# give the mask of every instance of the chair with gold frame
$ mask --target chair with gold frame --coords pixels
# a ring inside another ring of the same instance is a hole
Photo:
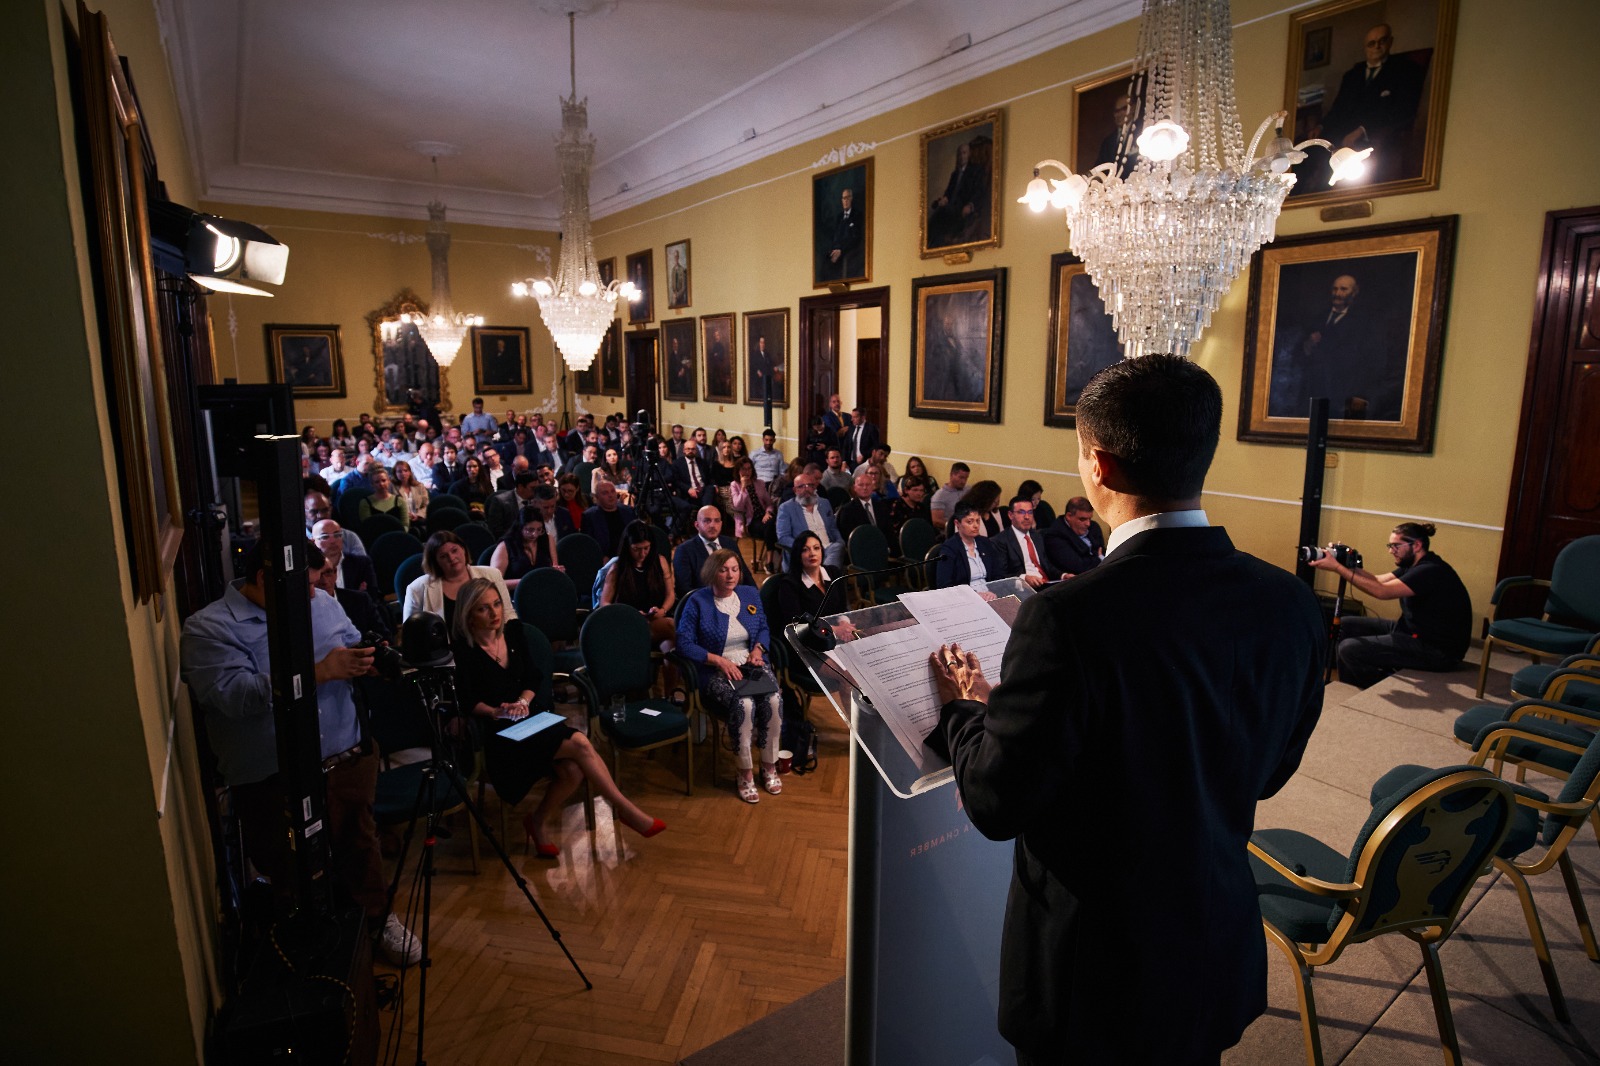
[[[1491,607],[1497,607],[1509,588],[1535,586],[1549,589],[1541,618],[1487,619],[1476,697],[1483,697],[1492,652],[1496,648],[1532,655],[1536,664],[1541,656],[1566,656],[1580,652],[1600,635],[1600,535],[1581,537],[1564,546],[1556,557],[1549,580],[1525,576],[1501,579],[1491,594]]]
[[[1405,935],[1420,946],[1446,1062],[1458,1065],[1460,1054],[1438,952],[1475,882],[1490,866],[1507,833],[1516,804],[1511,785],[1478,766],[1455,766],[1423,773],[1406,788],[1381,800],[1361,829],[1348,856],[1305,834],[1280,828],[1256,831],[1248,845],[1267,939],[1285,953],[1298,971],[1298,992],[1307,1060],[1314,1066],[1324,1062],[1311,982],[1313,968],[1333,962],[1348,947],[1391,932]]]
[[[1505,874],[1517,892],[1556,1018],[1563,1022],[1571,1021],[1527,879],[1559,867],[1588,958],[1600,963],[1600,952],[1567,848],[1586,820],[1593,820],[1600,797],[1600,734],[1594,734],[1584,746],[1576,743],[1541,719],[1525,719],[1488,728],[1480,737],[1472,764],[1500,763],[1507,748],[1514,744],[1530,749],[1531,761],[1552,762],[1549,753],[1531,749],[1555,748],[1577,757],[1561,791],[1552,802],[1545,793],[1521,784],[1513,785],[1518,806],[1511,829],[1495,856],[1494,866]],[[1370,793],[1375,804],[1429,770],[1419,766],[1399,766],[1379,778]],[[1526,860],[1521,857],[1538,843],[1544,847],[1543,854]]]

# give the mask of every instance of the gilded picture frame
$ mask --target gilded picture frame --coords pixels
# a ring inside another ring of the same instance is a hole
[[[473,327],[470,331],[474,374],[474,392],[481,394],[526,394],[532,391],[531,366],[531,336],[529,327],[486,326]]]
[[[346,394],[343,356],[341,346],[341,327],[337,325],[301,325],[267,324],[264,328],[270,376],[273,382],[291,384],[295,398],[344,398]]]
[[[910,383],[910,415],[915,418],[986,423],[1001,422],[1007,279],[1007,268],[994,269],[912,279],[912,353]]]
[[[869,282],[871,278],[873,232],[873,159],[869,157],[861,161],[830,169],[814,175],[812,181],[812,250],[813,288]]]
[[[1050,325],[1047,346],[1044,424],[1067,429],[1076,427],[1076,403],[1085,384],[1099,371],[1123,358],[1123,348],[1098,290],[1080,258],[1065,252],[1051,256]]]
[[[790,312],[787,307],[744,313],[745,374],[744,404],[759,406],[764,405],[766,381],[770,380],[772,405],[776,408],[786,408],[790,405],[787,368],[789,345]]]
[[[667,280],[667,306],[669,310],[686,308],[692,304],[692,273],[691,242],[688,238],[667,244],[664,249]]]
[[[697,400],[697,382],[699,375],[698,343],[696,323],[692,317],[665,321],[661,327],[662,337],[660,377],[663,398],[668,401],[693,402]]]
[[[653,253],[651,249],[627,255],[625,262],[627,277],[639,291],[639,299],[626,303],[626,316],[629,325],[641,325],[654,321]]]
[[[922,134],[920,152],[919,251],[922,258],[934,258],[1001,245],[1005,109],[996,109],[952,122]]]
[[[734,312],[700,316],[704,374],[702,394],[705,402],[736,403],[738,351]]]

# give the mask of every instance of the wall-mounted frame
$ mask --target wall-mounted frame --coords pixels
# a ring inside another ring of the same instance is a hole
[[[873,159],[869,157],[863,161],[831,169],[813,176],[812,195],[812,234],[813,288],[824,288],[834,285],[870,281],[872,257]]]
[[[744,313],[745,377],[745,403],[760,406],[764,404],[767,381],[771,382],[771,396],[773,407],[788,408],[790,401],[787,369],[789,328],[789,309],[782,308]]]
[[[1252,262],[1238,436],[1239,440],[1303,444],[1308,434],[1310,399],[1324,395],[1330,402],[1328,443],[1344,448],[1428,453],[1432,447],[1457,219],[1454,215],[1298,237],[1279,238],[1256,253]]]
[[[697,398],[696,392],[698,373],[698,343],[696,323],[693,318],[665,320],[661,325],[662,341],[660,374],[663,398],[669,401],[694,402]]]
[[[1094,374],[1123,358],[1123,349],[1097,287],[1089,276],[1081,259],[1068,253],[1058,253],[1051,258],[1051,295],[1044,422],[1049,426],[1074,428],[1076,424],[1076,404],[1083,387]]]
[[[509,394],[531,393],[531,371],[530,328],[522,327],[478,326],[471,329],[471,338],[475,393]]]
[[[970,116],[922,134],[920,157],[920,254],[925,259],[989,247],[998,247],[1001,242],[1001,194],[1003,190],[1003,143],[1004,109],[998,109]]]
[[[184,530],[158,314],[146,202],[148,173],[141,112],[111,40],[104,16],[89,11],[80,0],[78,12],[82,112],[77,116],[88,147],[87,160],[81,160],[92,195],[93,270],[108,399],[118,446],[114,449],[134,599],[141,604],[163,593],[181,543]]]
[[[451,411],[448,374],[441,374],[436,360],[412,323],[400,323],[394,337],[385,340],[382,326],[386,322],[397,322],[404,313],[426,315],[429,306],[409,288],[403,288],[385,304],[363,316],[371,331],[375,378],[375,394],[373,414],[379,417],[402,414],[408,407],[410,389],[415,388],[421,391],[425,401],[434,405],[442,412]]]
[[[624,376],[622,356],[621,330],[614,325],[607,332],[603,339],[594,364],[599,370],[600,394],[608,396],[621,396],[624,392]]]
[[[654,318],[653,255],[651,248],[626,256],[627,280],[631,281],[639,291],[640,295],[638,299],[627,303],[627,320],[630,325],[650,323]]]
[[[1134,139],[1141,125],[1141,110],[1133,104],[1130,92],[1131,63],[1111,73],[1078,83],[1073,88],[1073,151],[1072,168],[1075,173],[1086,174],[1095,166],[1116,161],[1120,157],[1123,161],[1117,172],[1127,178],[1139,159]]]
[[[705,375],[703,393],[706,402],[737,403],[736,388],[737,341],[734,330],[735,316],[732,312],[701,316],[699,320],[701,328]]]
[[[609,257],[602,260],[597,261],[597,268],[599,273],[600,281],[603,286],[608,285],[616,278],[616,257]]]
[[[667,308],[672,309],[680,309],[690,306],[692,299],[692,282],[690,248],[691,243],[689,239],[666,244],[664,251],[667,273]]]
[[[912,321],[911,416],[936,420],[1000,423],[1007,277],[1006,268],[995,269],[913,279]]]
[[[291,384],[295,398],[342,398],[347,396],[339,325],[300,325],[266,324],[264,328],[270,375],[273,382]]]
[[[1325,205],[1438,188],[1458,0],[1336,0],[1291,15],[1284,106],[1292,117],[1294,140],[1323,136],[1335,147],[1373,148],[1364,177],[1329,187],[1328,151],[1312,148],[1307,159],[1293,169],[1297,179],[1285,206]],[[1367,74],[1370,63],[1377,63],[1376,74]]]

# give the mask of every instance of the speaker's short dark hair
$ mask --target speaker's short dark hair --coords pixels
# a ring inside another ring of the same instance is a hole
[[[1075,410],[1081,443],[1099,448],[1119,458],[1133,493],[1150,500],[1181,500],[1199,495],[1219,441],[1222,409],[1221,391],[1213,376],[1189,359],[1168,355],[1149,355],[1116,362],[1095,375],[1084,388]]]

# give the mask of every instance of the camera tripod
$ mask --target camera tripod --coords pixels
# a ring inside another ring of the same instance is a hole
[[[1341,633],[1342,615],[1342,608],[1348,585],[1347,579],[1340,576],[1334,596],[1332,613],[1329,626],[1329,632],[1325,671],[1325,684],[1332,682],[1337,663],[1337,648]]]
[[[492,829],[479,806],[470,798],[466,786],[449,755],[452,743],[442,733],[442,722],[450,716],[466,725],[465,716],[457,716],[452,666],[444,666],[418,670],[407,677],[418,693],[431,736],[431,757],[422,776],[414,806],[403,837],[389,891],[390,909],[395,899],[419,816],[426,815],[422,847],[416,874],[421,883],[421,956],[418,981],[416,1055],[417,1066],[425,1064],[425,1032],[431,922],[431,893],[438,826],[442,808],[439,790],[441,776],[474,822],[588,991],[594,988]]]

